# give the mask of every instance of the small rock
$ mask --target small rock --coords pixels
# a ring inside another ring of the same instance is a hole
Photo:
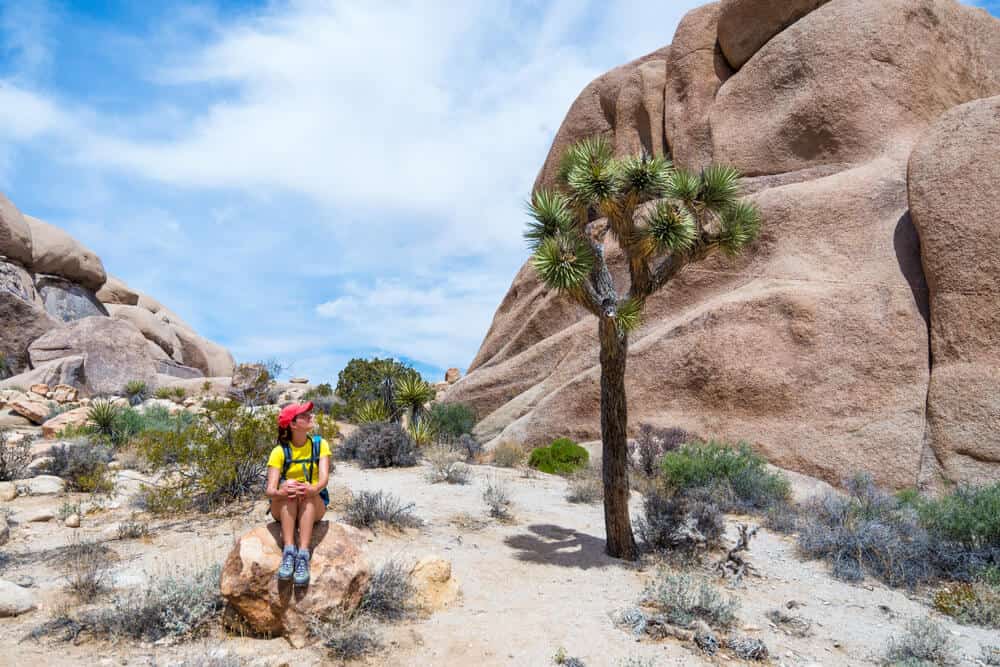
[[[459,596],[459,587],[457,582],[452,576],[452,570],[451,563],[447,560],[434,555],[430,555],[423,558],[415,564],[411,570],[410,577],[415,589],[413,602],[415,607],[425,613],[430,613],[446,607]]]
[[[308,384],[310,379],[303,377],[296,377],[290,379],[288,383],[297,384]]]
[[[50,509],[46,508],[37,508],[39,509],[29,510],[23,513],[16,515],[18,523],[34,523],[51,521],[55,516],[54,512]]]
[[[15,412],[28,419],[35,424],[42,424],[48,416],[50,412],[48,404],[39,398],[39,400],[33,400],[29,399],[23,400],[16,400],[10,403],[9,407]]]
[[[50,393],[50,389],[48,385],[39,383],[41,384],[34,384],[29,387],[29,392],[45,397]]]
[[[757,632],[761,631],[761,627],[754,625],[745,625],[742,629],[746,632]]]
[[[30,591],[19,586],[10,581],[0,580],[0,617],[8,617],[17,616],[35,609],[37,605],[34,594]]]
[[[5,502],[11,502],[16,498],[18,493],[16,485],[12,482],[0,482],[0,501]]]
[[[79,515],[74,513],[68,516],[64,521],[64,525],[71,528],[79,528],[81,521]]]
[[[58,384],[53,389],[53,399],[60,403],[75,402],[78,398],[78,390],[73,386],[62,384]]]
[[[16,576],[11,579],[12,582],[23,588],[30,588],[34,586],[35,582],[34,578],[26,574],[22,574]]]

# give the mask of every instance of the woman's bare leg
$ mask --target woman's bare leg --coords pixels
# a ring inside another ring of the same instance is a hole
[[[320,520],[325,513],[326,508],[322,500],[319,496],[315,496],[307,500],[302,500],[298,524],[299,524],[299,550],[308,550],[315,522]]]
[[[295,545],[294,535],[296,524],[299,512],[298,501],[281,498],[273,498],[271,505],[271,515],[280,523],[283,543],[283,546]]]

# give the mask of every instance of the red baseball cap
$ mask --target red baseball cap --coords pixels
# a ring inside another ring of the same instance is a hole
[[[312,401],[304,403],[291,404],[283,408],[280,412],[278,418],[278,425],[282,428],[287,428],[297,416],[313,410],[314,405]]]

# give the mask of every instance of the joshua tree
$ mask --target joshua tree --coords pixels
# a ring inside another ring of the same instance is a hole
[[[544,283],[576,301],[597,317],[601,371],[601,425],[607,554],[632,561],[638,557],[628,511],[627,407],[624,381],[629,333],[637,327],[646,299],[676,276],[683,268],[718,251],[737,256],[759,234],[760,214],[755,205],[741,198],[739,172],[727,166],[709,166],[699,174],[675,167],[666,159],[646,155],[614,158],[607,140],[593,136],[568,148],[561,162],[559,190],[538,189],[527,206],[532,219],[525,234],[533,255],[531,262]],[[604,239],[609,233],[622,249],[629,269],[630,286],[624,294],[617,292],[604,256]]]
[[[419,376],[411,375],[405,375],[395,381],[395,398],[396,404],[409,412],[411,422],[415,425],[420,422],[424,405],[435,398],[435,390]]]

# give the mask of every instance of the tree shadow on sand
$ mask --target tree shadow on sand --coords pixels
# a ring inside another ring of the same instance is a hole
[[[622,565],[622,561],[609,557],[605,552],[605,540],[581,532],[550,524],[535,524],[527,527],[529,532],[508,537],[503,541],[506,545],[519,551],[514,555],[519,561],[587,569]]]

